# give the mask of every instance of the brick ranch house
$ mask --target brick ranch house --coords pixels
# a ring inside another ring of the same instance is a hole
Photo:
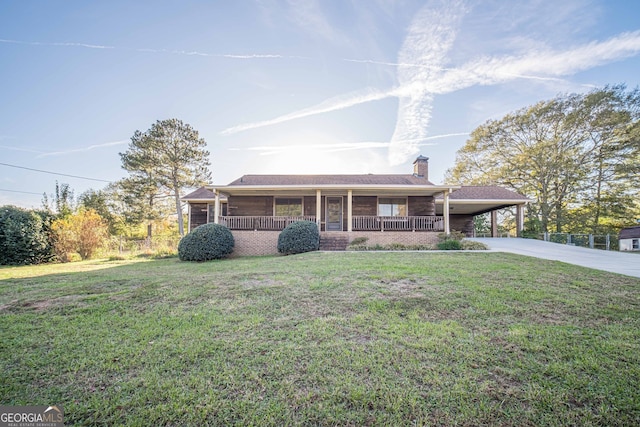
[[[523,207],[530,200],[512,191],[494,186],[473,186],[435,185],[428,180],[428,157],[419,156],[413,164],[413,174],[321,175],[245,175],[227,185],[207,185],[183,197],[188,204],[188,230],[210,222],[224,224],[231,230],[235,240],[234,255],[264,255],[277,253],[277,241],[280,231],[294,221],[305,220],[316,222],[321,232],[321,249],[343,250],[351,240],[360,237],[368,237],[368,244],[428,244],[436,242],[438,233],[458,230],[472,237],[474,230],[473,217],[492,211],[492,234],[497,236],[496,210],[515,205],[518,231],[523,229]]]

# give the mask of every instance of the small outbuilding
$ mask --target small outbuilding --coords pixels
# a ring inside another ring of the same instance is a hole
[[[619,238],[619,245],[620,251],[640,251],[640,226],[635,226],[624,228],[620,231]]]

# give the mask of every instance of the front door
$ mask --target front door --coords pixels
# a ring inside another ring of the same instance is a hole
[[[342,219],[343,215],[342,206],[342,197],[327,197],[326,200],[326,231],[342,231]]]

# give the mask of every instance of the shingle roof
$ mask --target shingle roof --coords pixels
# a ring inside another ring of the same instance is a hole
[[[640,226],[635,226],[631,227],[623,228],[620,232],[619,238],[621,239],[625,239],[640,238]]]
[[[215,194],[211,191],[205,188],[205,187],[201,187],[189,194],[181,198],[184,200],[203,199],[207,200],[210,199],[215,199]]]
[[[454,191],[450,194],[450,199],[465,200],[528,200],[528,198],[514,191],[496,186],[463,186],[459,189]]]
[[[245,175],[229,184],[229,186],[258,186],[262,185],[266,186],[283,185],[434,185],[425,178],[409,174],[403,175],[392,175],[368,174],[366,175]]]

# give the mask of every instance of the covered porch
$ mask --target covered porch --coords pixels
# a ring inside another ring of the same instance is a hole
[[[443,232],[445,228],[444,216],[367,216],[359,215],[352,217],[346,231],[430,231]],[[309,221],[318,223],[321,231],[327,231],[326,222],[317,220],[318,216],[220,216],[217,222],[225,226],[231,230],[280,231],[290,224],[297,221]],[[336,231],[341,231],[341,219],[334,219],[334,223],[338,225]]]
[[[425,185],[397,185],[362,185],[349,187],[325,185],[321,186],[280,186],[252,188],[246,185],[212,189],[213,202],[209,208],[207,221],[222,224],[233,230],[281,230],[293,222],[303,220],[315,222],[321,232],[385,231],[411,232],[422,231],[450,233],[449,207],[450,193],[460,187]],[[436,213],[436,197],[444,202],[440,214]]]

